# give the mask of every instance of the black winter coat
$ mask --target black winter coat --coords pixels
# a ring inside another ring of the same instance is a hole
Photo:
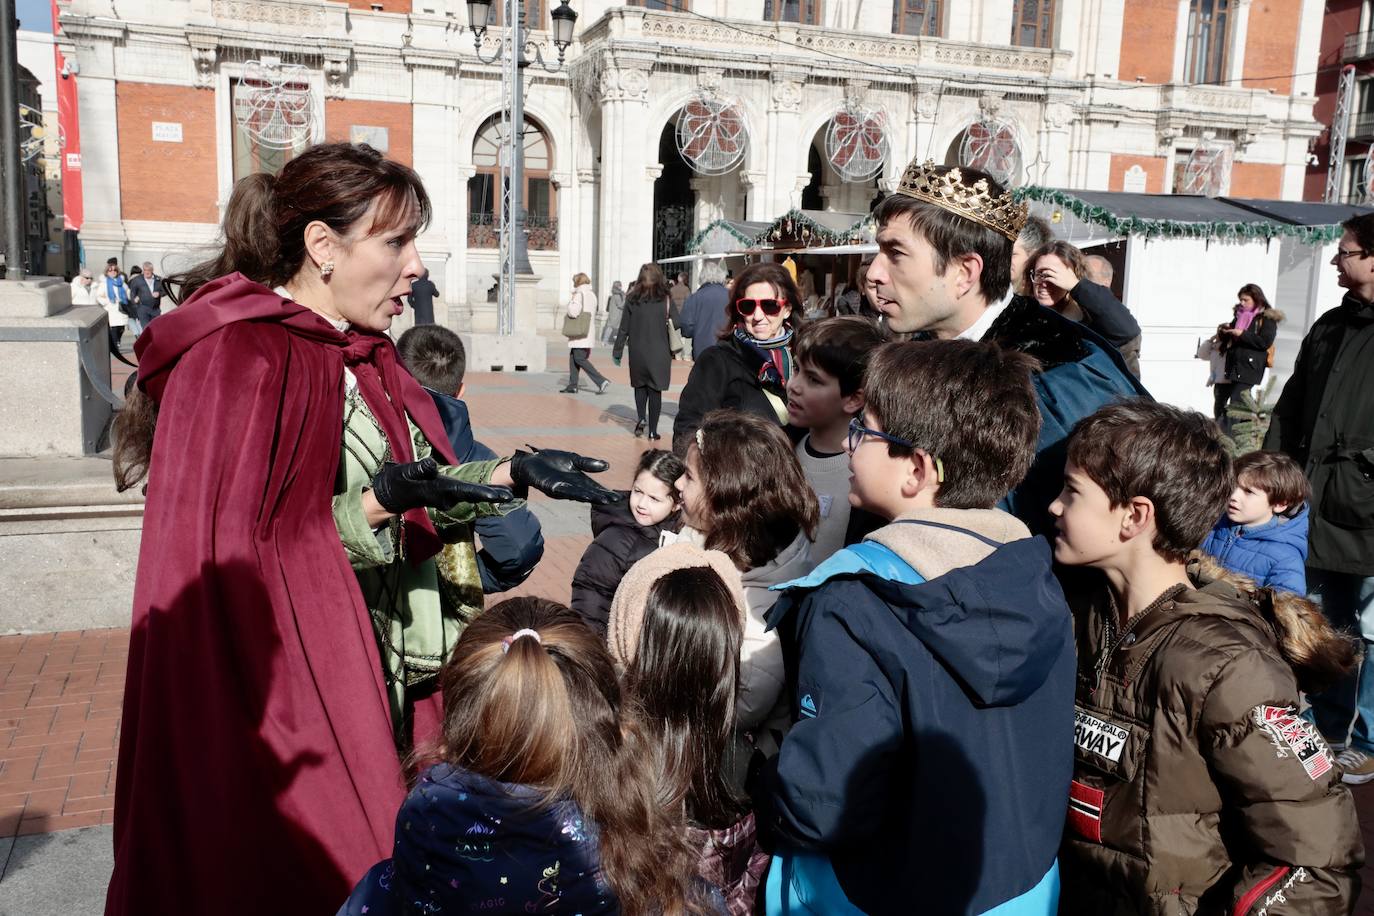
[[[629,382],[634,387],[646,387],[660,391],[670,388],[672,359],[667,323],[670,319],[675,327],[681,327],[678,309],[667,299],[651,300],[627,297],[613,351],[613,359],[620,360],[627,342],[629,347]]]
[[[625,500],[606,506],[590,506],[590,516],[594,539],[584,552],[572,581],[571,608],[603,638],[607,632],[610,603],[621,580],[630,567],[657,548],[663,531],[676,531],[680,525],[680,513],[675,513],[659,525],[648,527],[638,525]]]
[[[1083,316],[1065,315],[1090,327],[1117,349],[1136,378],[1140,376],[1139,357],[1142,334],[1140,327],[1128,308],[1115,296],[1111,289],[1085,279],[1079,282],[1069,294]]]
[[[1270,307],[1259,314],[1239,337],[1233,338],[1221,334],[1218,339],[1225,352],[1227,377],[1232,382],[1248,387],[1260,384],[1266,370],[1268,348],[1274,344],[1278,323],[1284,319],[1283,313]],[[1234,320],[1229,326],[1234,327]]]
[[[706,350],[696,360],[680,397],[673,432],[673,448],[677,454],[684,455],[692,437],[706,414],[715,409],[728,408],[758,415],[772,422],[778,422],[777,413],[766,395],[758,374],[762,362],[759,356],[731,336]],[[786,404],[786,388],[770,387],[771,391]]]
[[[1341,305],[1319,317],[1303,341],[1296,364],[1274,411],[1264,445],[1266,449],[1283,451],[1303,466],[1312,488],[1308,565],[1315,568],[1364,576],[1374,575],[1374,305],[1348,292]]]

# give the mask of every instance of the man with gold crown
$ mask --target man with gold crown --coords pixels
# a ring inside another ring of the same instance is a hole
[[[1112,345],[1089,329],[1013,292],[1011,277],[1012,248],[1028,216],[1027,208],[990,176],[970,168],[941,166],[915,160],[907,167],[896,192],[883,200],[876,210],[878,255],[869,268],[868,279],[878,285],[880,319],[894,332],[918,334],[928,338],[988,340],[1035,357],[1042,365],[1034,380],[1042,421],[1036,459],[1026,478],[1004,499],[1002,506],[1023,520],[1037,534],[1051,529],[1047,508],[1061,488],[1067,438],[1075,423],[1106,404],[1127,397],[1148,395]]]

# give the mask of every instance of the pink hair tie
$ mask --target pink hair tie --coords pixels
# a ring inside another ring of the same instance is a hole
[[[517,631],[510,636],[503,638],[502,642],[503,648],[503,654],[508,652],[510,647],[513,642],[523,637],[531,637],[538,643],[542,645],[542,639],[537,631],[529,628],[524,628]]]

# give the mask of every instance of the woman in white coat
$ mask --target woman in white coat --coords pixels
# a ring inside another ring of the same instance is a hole
[[[103,307],[107,313],[111,352],[118,353],[122,337],[130,319],[120,308],[128,303],[128,290],[119,277],[117,268],[110,268],[111,282],[92,280],[92,272],[87,268],[82,268],[79,275],[72,282],[72,304],[97,304]]]
[[[576,329],[580,324],[585,326],[585,332],[578,330],[576,337],[568,336],[569,356],[569,379],[562,393],[574,393],[578,392],[579,369],[585,370],[595,386],[598,394],[602,394],[609,388],[610,382],[594,367],[589,358],[595,337],[595,316],[597,308],[597,298],[587,274],[578,272],[573,278],[574,289],[565,309],[564,333],[567,337],[569,329]]]

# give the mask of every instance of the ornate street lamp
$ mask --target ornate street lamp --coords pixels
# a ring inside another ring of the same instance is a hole
[[[469,24],[478,58],[487,65],[502,61],[502,117],[506,127],[499,164],[501,202],[498,331],[504,335],[513,333],[516,274],[529,276],[533,273],[529,260],[522,196],[524,189],[524,121],[522,71],[536,61],[546,72],[553,73],[560,69],[573,38],[577,14],[565,0],[551,13],[553,42],[558,54],[557,63],[545,61],[542,45],[528,40],[524,35],[522,0],[502,0],[507,32],[499,38],[495,52],[489,57],[482,53],[482,41],[486,34],[491,13],[492,0],[469,0],[466,4]]]

